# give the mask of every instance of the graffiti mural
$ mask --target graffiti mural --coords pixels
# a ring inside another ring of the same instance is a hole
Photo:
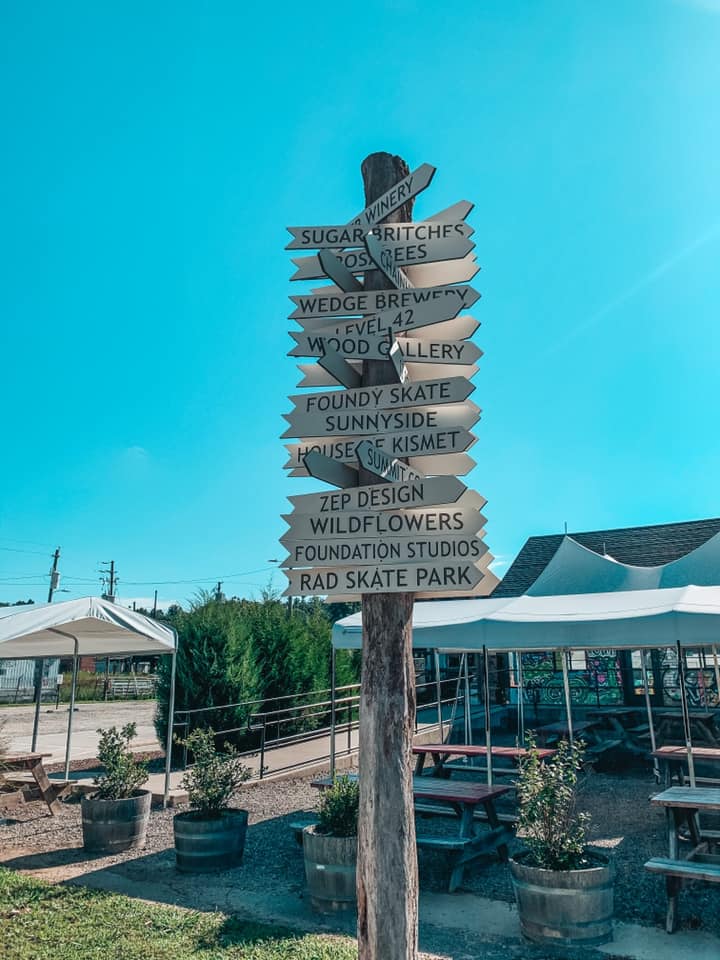
[[[720,703],[716,686],[714,670],[712,664],[704,663],[704,655],[691,653],[686,656],[687,665],[685,671],[687,700],[690,708],[703,708],[716,706]],[[680,703],[681,699],[677,652],[672,647],[662,650],[661,669],[663,698],[666,703]]]
[[[623,703],[622,675],[616,650],[592,650],[585,653],[574,653],[569,678],[571,702],[578,705],[601,705]],[[524,684],[524,698],[528,703],[536,705],[560,705],[564,703],[561,654],[546,652],[522,653],[522,664]]]

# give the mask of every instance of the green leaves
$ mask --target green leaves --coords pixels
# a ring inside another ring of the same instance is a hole
[[[220,816],[222,810],[227,808],[232,795],[251,774],[250,769],[243,764],[230,744],[225,744],[226,753],[217,752],[214,744],[215,735],[211,729],[196,729],[182,742],[192,754],[192,766],[183,776],[181,784],[188,792],[190,805],[205,817]]]
[[[577,774],[582,764],[584,745],[581,741],[571,744],[565,740],[560,741],[556,753],[545,762],[540,759],[534,738],[528,735],[529,752],[520,762],[520,774],[517,786],[519,806],[519,827],[523,834],[522,838],[529,849],[534,865],[552,870],[569,870],[579,868],[584,855],[589,814],[577,812]]]
[[[98,788],[96,795],[98,799],[117,800],[130,798],[148,779],[147,764],[137,759],[130,749],[130,744],[136,735],[136,723],[128,723],[119,732],[115,726],[96,730],[101,735],[98,750],[98,758],[105,768],[105,772],[93,781]]]
[[[357,780],[351,779],[346,775],[335,777],[331,786],[322,794],[319,807],[319,817],[318,832],[337,837],[348,837],[357,835],[357,830],[359,803],[359,786]]]

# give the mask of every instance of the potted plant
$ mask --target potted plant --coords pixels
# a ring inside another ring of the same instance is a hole
[[[81,797],[83,842],[85,851],[95,853],[114,853],[144,845],[151,801],[151,791],[139,789],[148,780],[147,764],[137,758],[129,747],[136,734],[136,725],[130,722],[119,731],[115,726],[97,731],[100,735],[98,758],[104,767],[104,773],[95,779],[96,793]]]
[[[180,785],[188,792],[191,809],[176,815],[173,821],[177,868],[183,872],[203,872],[234,867],[242,863],[249,811],[228,806],[233,794],[251,775],[250,769],[243,764],[231,744],[225,744],[225,752],[218,751],[215,746],[215,733],[210,729],[199,729],[194,731],[181,743],[193,754],[193,765],[184,775]]]
[[[585,744],[561,741],[555,754],[545,762],[540,759],[533,737],[529,737],[529,752],[521,761],[517,786],[519,810],[518,831],[527,849],[509,860],[522,934],[534,942],[566,945],[579,944],[587,945],[604,943],[612,938],[613,892],[613,869],[606,856],[588,849],[585,841],[590,816],[577,810],[577,781]]]
[[[344,775],[335,778],[321,797],[318,814],[318,823],[304,828],[303,833],[303,846],[306,877],[313,907],[322,913],[354,908],[356,903],[357,830],[359,802],[359,787],[356,780]]]

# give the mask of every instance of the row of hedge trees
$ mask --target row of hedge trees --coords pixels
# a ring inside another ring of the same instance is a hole
[[[254,739],[247,730],[250,715],[288,705],[289,701],[276,701],[280,697],[328,689],[330,685],[332,621],[355,609],[349,605],[327,605],[315,599],[295,601],[291,607],[267,591],[260,600],[218,599],[208,595],[201,596],[187,611],[174,607],[165,618],[177,630],[179,641],[176,672],[176,711],[256,701],[249,706],[239,706],[192,716],[193,726],[210,726],[216,730],[240,729],[224,738],[241,746],[250,746]],[[165,743],[170,680],[170,658],[164,657],[161,664],[155,725],[160,741]],[[357,654],[338,651],[336,662],[336,682],[338,686],[357,682],[359,675],[359,658]],[[175,732],[182,736],[186,731],[179,727]]]

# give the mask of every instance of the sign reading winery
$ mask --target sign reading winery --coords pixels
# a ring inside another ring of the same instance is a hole
[[[466,312],[481,296],[468,282],[477,272],[471,226],[465,221],[473,206],[465,200],[415,222],[386,222],[403,217],[403,206],[428,186],[436,170],[424,163],[345,224],[288,227],[292,238],[286,249],[301,252],[292,281],[328,281],[291,296],[294,345],[288,355],[317,361],[298,365],[303,375],[299,387],[310,387],[312,392],[294,394],[283,437],[299,441],[287,444],[289,476],[313,477],[336,488],[290,497],[293,512],[284,516],[289,528],[280,540],[287,553],[281,565],[290,581],[285,595],[357,598],[364,593],[413,593],[420,597],[486,595],[497,580],[488,571],[492,558],[484,541],[484,499],[458,479],[476,465],[466,452],[477,440],[471,430],[480,417],[480,408],[469,399],[481,350],[470,340],[480,324]],[[365,373],[384,360],[392,374],[379,384]]]

